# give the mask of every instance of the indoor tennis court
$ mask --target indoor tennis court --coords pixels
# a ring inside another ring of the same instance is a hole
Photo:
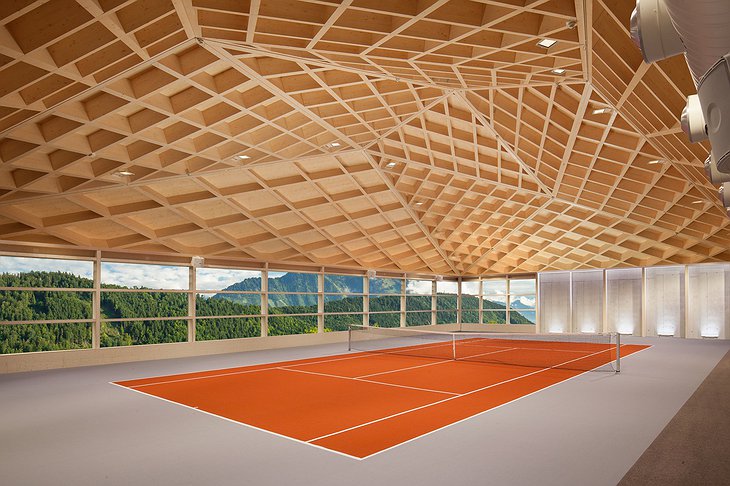
[[[362,341],[351,339],[350,348],[363,344],[370,351],[254,366],[115,382],[120,386],[193,409],[355,458],[363,459],[403,443],[588,372],[615,372],[619,346],[594,338],[516,337],[431,332],[410,330],[372,329],[362,327],[349,330],[351,334],[362,334]],[[649,346],[628,344],[620,347],[620,354],[625,357]],[[397,341],[418,343],[399,347]]]

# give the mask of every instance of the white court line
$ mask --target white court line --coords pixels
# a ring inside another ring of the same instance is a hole
[[[544,368],[506,380],[473,390],[435,402],[410,409],[354,426],[350,427],[309,440],[310,443],[319,440],[380,422],[399,416],[426,408],[443,403],[475,393],[520,379],[537,374],[580,360],[602,353],[604,353],[611,350],[602,350],[589,355],[569,360],[549,368]]]
[[[375,384],[416,390],[442,394],[454,395],[458,395],[458,393],[410,386],[405,385],[401,385],[364,379],[356,377],[351,377],[314,372],[289,368],[281,367],[281,370],[294,372],[315,375],[332,378],[336,378],[355,381],[364,382]]]

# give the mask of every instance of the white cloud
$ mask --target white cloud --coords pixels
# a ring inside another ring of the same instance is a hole
[[[69,260],[4,256],[0,256],[0,273],[25,273],[33,271],[64,272],[91,279],[93,276],[93,263],[89,261]]]
[[[196,274],[196,285],[198,290],[221,290],[233,284],[249,278],[261,278],[261,271],[217,269],[207,268],[199,268]]]
[[[407,280],[406,290],[406,294],[431,295],[432,289],[432,282],[423,280]]]
[[[438,281],[437,284],[437,293],[448,294],[458,294],[458,282],[452,281]]]
[[[154,289],[188,289],[188,267],[183,267],[140,264],[135,264],[102,262],[102,283],[107,284],[111,284],[129,287],[142,287]]]

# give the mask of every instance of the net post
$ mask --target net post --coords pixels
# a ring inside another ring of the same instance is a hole
[[[456,360],[457,359],[456,348],[456,335],[454,334],[453,333],[451,337],[452,341],[452,354],[453,360]]]
[[[348,351],[351,351],[352,349],[352,325],[349,325],[348,328]]]
[[[617,332],[616,335],[616,372],[619,373],[620,371],[620,355],[621,353],[620,349],[621,342],[620,333]]]

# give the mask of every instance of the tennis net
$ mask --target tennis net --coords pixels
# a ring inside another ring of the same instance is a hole
[[[438,360],[454,360],[536,368],[554,368],[587,371],[620,371],[620,338],[618,334],[544,334],[457,332],[402,328],[387,328],[352,325],[349,328],[348,349],[354,351],[416,357]]]

